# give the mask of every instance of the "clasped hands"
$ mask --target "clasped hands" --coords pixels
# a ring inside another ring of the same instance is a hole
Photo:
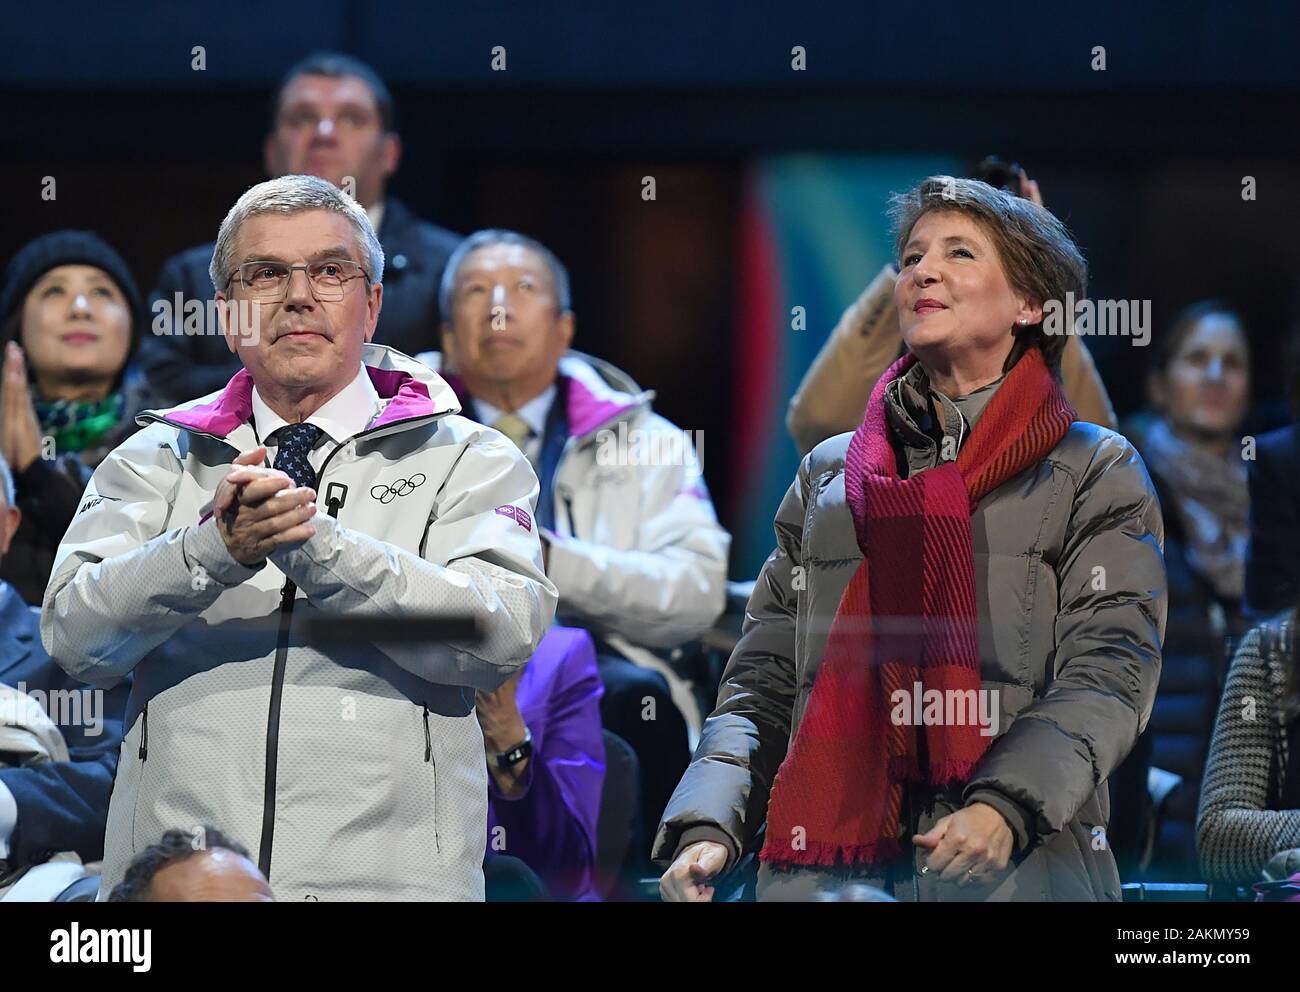
[[[260,565],[278,548],[302,543],[315,535],[315,527],[309,522],[317,511],[315,490],[309,487],[297,486],[285,472],[265,466],[266,448],[262,446],[236,457],[231,470],[218,486],[212,507],[214,521],[229,552],[236,561],[248,567]]]

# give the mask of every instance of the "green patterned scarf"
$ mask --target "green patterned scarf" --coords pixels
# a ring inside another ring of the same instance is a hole
[[[125,406],[125,396],[119,391],[96,403],[72,400],[60,400],[52,402],[35,402],[35,408],[43,435],[54,438],[55,451],[79,453],[91,447],[122,420]]]

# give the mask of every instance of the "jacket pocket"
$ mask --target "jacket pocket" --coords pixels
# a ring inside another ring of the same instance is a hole
[[[426,705],[423,709],[424,761],[428,766],[432,792],[433,812],[433,836],[436,852],[440,854],[440,848],[438,836],[438,796],[436,764],[429,725],[429,711]]]

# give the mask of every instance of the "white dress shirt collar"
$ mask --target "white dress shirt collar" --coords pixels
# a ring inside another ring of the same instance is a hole
[[[306,422],[320,427],[336,444],[364,430],[379,410],[381,401],[363,364],[352,381],[307,418]],[[252,409],[259,438],[263,443],[279,428],[288,423],[266,404],[255,385],[252,394]]]
[[[548,413],[557,391],[553,382],[545,391],[519,408],[515,413],[528,424],[533,433],[533,437],[539,437],[543,434]],[[474,397],[474,404],[481,423],[491,427],[507,413],[484,400]]]

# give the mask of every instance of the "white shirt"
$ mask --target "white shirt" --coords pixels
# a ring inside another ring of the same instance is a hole
[[[514,412],[530,427],[531,433],[523,448],[526,456],[536,469],[540,454],[544,430],[549,411],[556,394],[556,386],[552,383],[546,390]],[[483,400],[475,397],[473,401],[479,422],[492,427],[506,412]]]
[[[357,374],[350,383],[304,421],[320,428],[323,432],[307,459],[312,467],[319,471],[331,447],[364,430],[382,408],[382,403],[364,367],[359,365]],[[266,404],[255,385],[252,394],[252,403],[255,433],[268,450],[268,457],[273,465],[278,446],[275,433],[288,423]]]

